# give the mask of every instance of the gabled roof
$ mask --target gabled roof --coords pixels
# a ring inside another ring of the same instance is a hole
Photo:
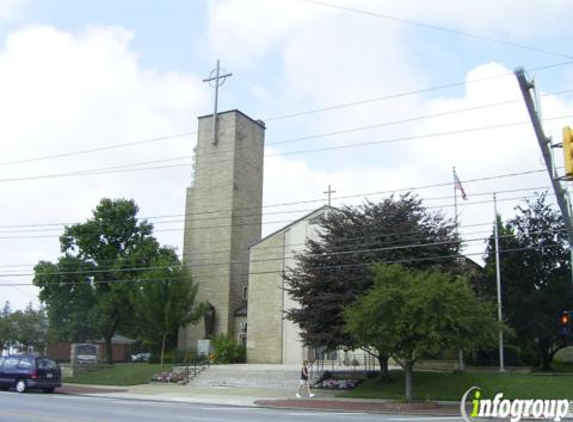
[[[316,215],[321,213],[327,210],[333,210],[337,208],[328,205],[324,205],[316,209],[294,221],[283,227],[268,235],[256,242],[250,245],[249,248],[251,248],[276,235],[285,231],[302,221],[310,219]]]

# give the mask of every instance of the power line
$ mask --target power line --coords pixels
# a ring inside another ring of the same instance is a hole
[[[430,24],[380,13],[349,7],[337,5],[315,0],[293,0],[303,3],[311,4],[363,15],[370,16],[383,19],[407,24],[433,30],[452,34],[475,39],[477,40],[489,42],[525,50],[544,54],[562,58],[571,59],[573,56],[561,53],[555,52],[540,48],[512,42],[496,38],[471,33],[441,26]]]
[[[545,187],[534,187],[530,188],[524,188],[501,191],[497,191],[497,193],[510,193],[543,189]],[[502,198],[501,201],[511,201],[521,199],[521,200],[537,196],[523,196],[508,198]],[[14,265],[0,265],[0,268],[5,267],[21,267],[32,266],[36,264],[16,264]],[[486,223],[471,224],[460,226],[465,228],[489,225],[492,223],[486,222]],[[373,236],[365,236],[358,238],[351,238],[345,239],[345,242],[355,240],[371,238]],[[402,232],[398,233],[386,233],[387,236],[406,235],[411,233],[408,232]],[[491,195],[491,192],[479,192],[471,195],[474,196],[478,196]],[[477,202],[473,202],[467,205],[474,205],[478,204],[491,203],[491,201],[479,201]],[[436,208],[443,208],[451,205],[450,204],[446,205],[436,206],[426,206],[427,209]],[[223,250],[206,252],[199,255],[208,255],[212,253],[221,252],[221,253],[227,251],[222,249]],[[288,244],[284,247],[300,246],[305,244]],[[447,199],[450,197],[438,197],[434,198],[429,198],[430,200],[435,199]],[[210,228],[219,228],[228,227],[230,226],[214,226]],[[180,231],[183,229],[172,229],[175,230]],[[276,224],[281,222],[271,222]],[[377,234],[373,238],[379,237]],[[44,236],[47,237],[54,237],[52,236]],[[197,252],[193,255],[196,256]]]
[[[160,232],[165,230],[159,229],[155,229],[156,225],[182,223],[186,221],[195,221],[225,219],[230,219],[229,215],[215,216],[207,216],[203,218],[197,218],[187,219],[187,217],[194,216],[202,216],[213,212],[205,212],[174,214],[159,216],[146,216],[138,217],[138,221],[144,221],[148,220],[154,227],[154,232]],[[75,222],[67,222],[65,223],[38,223],[26,224],[0,225],[0,234],[39,232],[60,231],[66,226],[70,226],[79,223]],[[549,190],[550,186],[540,186],[536,187],[502,190],[496,190],[495,193],[498,194],[522,192],[526,192],[538,190]],[[286,214],[309,213],[317,209],[303,209],[280,211],[269,211],[264,213],[263,216],[282,214]],[[421,198],[425,202],[440,200],[450,200],[452,196],[441,196],[437,197]],[[470,197],[491,196],[494,192],[490,191],[488,192],[473,192]],[[178,219],[167,221],[154,221],[154,219],[169,218],[175,218],[178,217],[185,217],[182,219]],[[261,214],[256,212],[253,214],[243,214],[240,218],[258,216]],[[212,211],[218,214],[226,211]],[[366,192],[363,196],[369,196]],[[275,222],[265,223],[266,224],[277,223]],[[44,226],[49,228],[40,228]],[[23,229],[21,230],[12,230],[14,229]]]
[[[439,132],[427,134],[393,138],[377,141],[365,142],[319,148],[307,150],[293,151],[285,152],[274,154],[265,155],[265,157],[282,156],[290,155],[311,153],[327,151],[360,147],[391,143],[395,143],[400,142],[446,136],[456,135],[464,133],[484,131],[503,128],[519,126],[528,124],[531,122],[514,122],[487,126],[483,126],[467,129]],[[570,114],[556,117],[546,118],[543,120],[558,120],[572,117]]]
[[[386,252],[407,249],[416,249],[436,246],[457,245],[463,241],[453,240],[404,244],[399,244],[395,246],[355,249],[348,249],[337,251],[314,254],[303,253],[306,257],[320,256],[325,257],[358,254],[368,254],[378,252]],[[147,271],[152,270],[173,268],[173,266],[153,266],[149,267],[133,267],[114,269],[92,269],[76,271],[60,271],[41,273],[0,274],[0,277],[48,276],[87,274],[118,273],[123,272],[130,272],[139,270],[143,270]],[[274,258],[239,260],[232,260],[230,264],[247,263],[254,263],[284,261],[284,256],[278,258]],[[203,264],[192,263],[192,268],[203,267],[227,266],[230,262],[210,262]],[[463,243],[472,242],[481,242],[489,240],[489,236],[464,240]],[[538,230],[527,233],[530,235],[536,234],[555,233],[551,230]],[[519,235],[513,234],[500,236],[498,238],[515,238]],[[299,253],[294,253],[288,258],[294,258]],[[391,236],[385,234],[381,236]]]
[[[399,98],[407,96],[416,95],[434,91],[447,89],[509,76],[513,78],[513,72],[502,74],[431,87],[362,100],[334,105],[311,110],[290,113],[282,115],[263,118],[264,121],[269,121],[280,120],[338,109],[346,108],[365,104]],[[108,150],[117,149],[138,145],[158,142],[160,141],[196,135],[196,131],[192,132],[184,132],[176,134],[130,142],[109,145],[102,147],[80,150],[43,156],[4,162],[0,162],[0,166],[6,166],[46,160],[77,155],[81,155]],[[529,68],[528,72],[536,72],[543,71],[573,64],[573,61],[568,61],[537,67]],[[559,95],[557,94],[543,94],[546,95]],[[280,140],[277,144],[285,142]]]
[[[373,241],[378,245],[386,245],[399,244],[396,248],[390,247],[355,250],[356,249],[344,249],[336,250],[327,255],[334,255],[350,253],[372,252],[385,250],[400,249],[408,247],[429,246],[431,244],[418,244],[414,243],[402,245],[408,234],[417,234],[418,230],[406,232],[387,233],[368,236],[364,236],[341,239],[338,243],[344,243],[346,248],[349,241],[364,240],[379,238],[394,237],[399,236],[403,238],[384,241]],[[65,271],[41,273],[8,273],[0,274],[0,278],[9,277],[19,277],[40,275],[90,274],[95,273],[103,273],[126,272],[141,270],[150,270],[171,268],[174,266],[136,266],[121,268],[103,267],[99,266],[94,269],[90,269],[77,271]],[[295,246],[306,246],[306,242],[281,246],[268,247],[265,249],[286,249]],[[232,264],[238,263],[274,261],[277,259],[264,259],[262,260],[247,260],[249,261],[235,260],[231,261]],[[193,258],[199,255],[207,255],[211,256],[218,252],[226,252],[226,250],[220,250],[207,253],[192,254]],[[209,264],[199,266],[220,265],[226,265],[226,262],[218,263],[214,263],[207,259],[203,259]],[[441,242],[444,243],[462,243],[475,241],[475,239],[467,239],[469,240]],[[291,258],[302,251],[290,250]],[[407,241],[414,241],[418,239],[423,240],[422,236],[415,236]],[[478,233],[482,233],[485,231],[479,231]]]
[[[324,270],[370,266],[376,264],[398,264],[433,261],[462,259],[470,256],[483,255],[485,253],[477,252],[476,253],[444,255],[418,258],[409,258],[372,262],[368,263],[346,264],[311,267],[305,269]],[[142,279],[97,280],[89,281],[90,284],[106,284],[144,282],[159,282],[169,280],[182,280],[187,278],[179,277],[163,277],[165,278]],[[544,250],[559,247],[559,245],[548,246],[548,245],[507,249],[500,251],[500,253],[509,253],[532,250]],[[34,284],[35,287],[59,286],[68,285],[85,285],[89,282],[83,281],[79,282],[42,283]],[[283,271],[265,271],[236,274],[236,276],[244,276],[270,274],[281,274]],[[30,283],[0,283],[0,287],[30,286]]]
[[[464,86],[468,84],[478,83],[500,78],[509,77],[514,78],[513,72],[506,73],[463,81],[415,90],[392,94],[374,98],[340,104],[299,112],[295,112],[273,117],[268,117],[262,120],[269,121],[278,120],[296,117],[356,106],[374,102],[390,100],[414,95],[418,95],[431,92],[436,91]],[[556,68],[573,64],[573,61],[567,61],[528,69],[528,72],[537,72]]]
[[[50,159],[59,158],[77,155],[81,155],[115,149],[125,148],[130,146],[153,143],[166,140],[179,138],[197,134],[197,132],[183,132],[183,133],[136,141],[124,143],[110,145],[102,147],[80,150],[72,151],[65,153],[61,153],[25,159],[4,162],[0,162],[0,166],[6,166],[41,161]]]
[[[389,237],[402,236],[408,236],[419,232],[416,229],[411,231],[405,231],[385,233],[383,234],[361,236],[342,239],[334,243],[340,243],[345,245],[349,242],[360,240],[376,239],[391,236]],[[306,241],[301,243],[292,243],[279,246],[269,246],[265,249],[273,249],[292,248],[296,246],[306,246]],[[228,251],[228,249],[221,249],[208,252],[197,252],[193,253],[193,256],[211,255],[215,253],[222,253]],[[0,268],[17,267],[32,267],[38,264],[36,263],[32,264],[22,264],[0,265]],[[477,223],[459,226],[461,227],[466,228],[474,227],[487,226],[492,225],[492,222],[487,222],[485,223]],[[378,242],[381,244],[390,244],[402,241],[399,239],[395,239],[390,241]],[[115,263],[115,261],[99,261],[99,265],[108,262]],[[143,262],[148,262],[145,260],[140,260]],[[108,269],[113,269],[112,267],[108,267]],[[413,238],[417,240],[417,237]],[[143,266],[138,268],[144,268]]]
[[[480,110],[507,105],[519,103],[521,104],[523,100],[521,99],[517,99],[485,104],[471,107],[430,114],[403,119],[379,123],[365,126],[317,134],[268,143],[264,144],[269,146],[289,143],[293,143],[311,139],[314,139],[340,135],[383,127],[396,125],[440,117]],[[572,88],[566,90],[540,95],[543,96],[555,96],[573,92]]]
[[[452,186],[452,181],[445,183],[427,185],[396,189],[382,191],[370,192],[334,197],[335,200],[351,199],[389,194],[394,194],[402,192],[411,192],[431,188]],[[468,184],[485,181],[545,172],[542,169],[516,173],[512,173],[462,180],[463,184]],[[206,211],[196,213],[174,214],[159,216],[150,216],[140,217],[139,220],[146,220],[155,218],[174,217],[189,217],[217,214],[233,211],[232,209],[224,209],[226,210]],[[304,200],[282,203],[263,205],[262,208],[270,208],[323,202],[324,198]],[[48,226],[61,226],[75,224],[79,223],[51,223],[22,224],[16,225],[6,225],[0,226],[0,229],[11,228]],[[497,194],[521,192],[526,191],[545,190],[549,187],[535,187],[504,190],[494,190]],[[258,207],[245,207],[234,210],[236,211],[245,211],[254,210],[255,214],[247,214],[242,217],[246,217],[259,215]],[[288,210],[277,212],[265,212],[264,215],[275,214],[285,214],[310,211],[314,210]],[[471,197],[491,195],[495,192],[493,191],[472,193]],[[422,198],[423,201],[428,201],[442,199],[448,199],[452,197],[441,196],[432,198]],[[203,218],[207,220],[222,218],[223,217],[211,217]]]
[[[189,231],[202,230],[207,230],[223,228],[244,227],[256,225],[266,225],[291,223],[293,220],[281,220],[277,221],[260,222],[258,221],[252,222],[236,223],[197,227],[192,227],[188,228]],[[23,239],[53,238],[55,236],[51,234],[47,234],[45,235],[30,235],[8,236],[0,236],[0,240]],[[465,202],[467,203],[458,204],[458,207],[463,207],[486,204],[492,203],[492,200],[484,200],[486,201]],[[454,204],[447,204],[443,205],[427,206],[424,208],[428,209],[441,208],[439,209],[454,207]],[[184,228],[175,228],[173,229],[159,229],[154,232],[166,232],[175,231],[180,232],[184,230]],[[513,201],[526,198],[526,197],[521,196],[518,197],[498,199],[498,202],[507,201]],[[17,233],[19,232],[10,232],[7,234]],[[251,215],[252,218],[257,216]],[[245,216],[247,219],[249,216]],[[188,235],[183,236],[187,237]]]
[[[53,178],[85,176],[134,172],[170,168],[191,166],[191,163],[187,164],[133,168],[128,168],[148,164],[172,161],[177,161],[194,158],[192,156],[184,156],[167,159],[156,160],[140,163],[135,163],[124,165],[87,170],[41,175],[0,179],[0,183],[47,179]],[[377,141],[348,144],[307,150],[292,151],[288,152],[273,154],[266,154],[265,157],[273,157],[290,155],[311,153],[360,147],[422,139],[445,136],[457,135],[463,133],[475,132],[526,125],[530,122],[518,122],[471,128],[452,131],[447,131],[415,136],[393,138]],[[555,117],[545,118],[546,121],[563,119],[572,117],[570,115],[564,115]],[[205,162],[197,161],[196,166],[210,164],[209,162]],[[230,162],[233,160],[212,160],[219,164],[226,161]],[[209,155],[204,154],[198,156]]]

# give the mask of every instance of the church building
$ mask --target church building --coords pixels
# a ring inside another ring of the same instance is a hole
[[[178,345],[180,349],[195,348],[202,352],[209,350],[208,341],[213,335],[226,334],[247,347],[248,363],[300,363],[309,353],[303,346],[296,326],[284,318],[286,310],[298,306],[287,294],[281,274],[294,263],[294,255],[303,250],[306,239],[317,237],[320,219],[330,210],[328,206],[321,207],[261,240],[264,139],[265,125],[262,121],[252,119],[236,109],[215,114],[216,122],[213,115],[200,116],[193,179],[186,196],[183,263],[190,271],[194,282],[198,284],[197,302],[209,302],[212,310],[197,325],[191,324],[179,331]]]
[[[212,306],[200,322],[183,327],[179,332],[178,349],[196,348],[201,354],[210,352],[209,339],[218,334],[225,334],[247,347],[247,363],[262,363],[297,364],[312,354],[302,343],[298,327],[285,318],[285,312],[299,305],[289,297],[282,275],[288,268],[295,266],[295,256],[304,250],[306,239],[317,239],[321,220],[330,210],[330,206],[322,206],[261,240],[264,143],[265,123],[254,119],[237,110],[216,112],[216,90],[214,114],[198,117],[198,133],[192,181],[186,195],[183,253],[183,263],[190,271],[194,282],[198,284],[197,302],[207,302]],[[219,81],[219,68],[218,64],[215,75],[205,81]]]
[[[298,364],[309,357],[309,352],[302,344],[298,327],[292,322],[285,318],[285,311],[300,306],[288,294],[282,274],[289,268],[294,267],[296,254],[304,251],[306,239],[316,239],[319,232],[321,219],[328,213],[330,206],[323,206],[264,238],[264,239],[250,246],[248,323],[247,358],[249,363],[269,363]]]

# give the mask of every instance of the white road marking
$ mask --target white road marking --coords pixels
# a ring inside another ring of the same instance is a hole
[[[200,410],[209,410],[230,411],[242,410],[255,411],[263,411],[267,410],[265,408],[251,407],[235,406],[237,407],[230,406],[232,407],[223,407],[224,405],[220,406],[222,407],[199,407]]]
[[[359,412],[321,412],[315,412],[279,412],[283,415],[298,416],[321,416],[325,417],[342,416],[347,416],[351,415],[353,416],[366,415],[369,413]],[[291,410],[293,409],[288,409]]]
[[[461,417],[457,416],[445,416],[437,417],[422,416],[418,417],[400,418],[394,418],[389,420],[396,421],[425,421],[432,420],[457,419],[461,419]]]

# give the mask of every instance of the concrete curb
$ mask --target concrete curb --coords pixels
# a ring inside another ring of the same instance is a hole
[[[436,403],[419,403],[410,404],[387,401],[369,401],[367,402],[358,400],[354,401],[330,400],[288,400],[257,400],[254,404],[260,407],[284,409],[314,410],[338,412],[340,411],[362,413],[401,414],[436,416],[460,416],[459,406],[440,406]]]

